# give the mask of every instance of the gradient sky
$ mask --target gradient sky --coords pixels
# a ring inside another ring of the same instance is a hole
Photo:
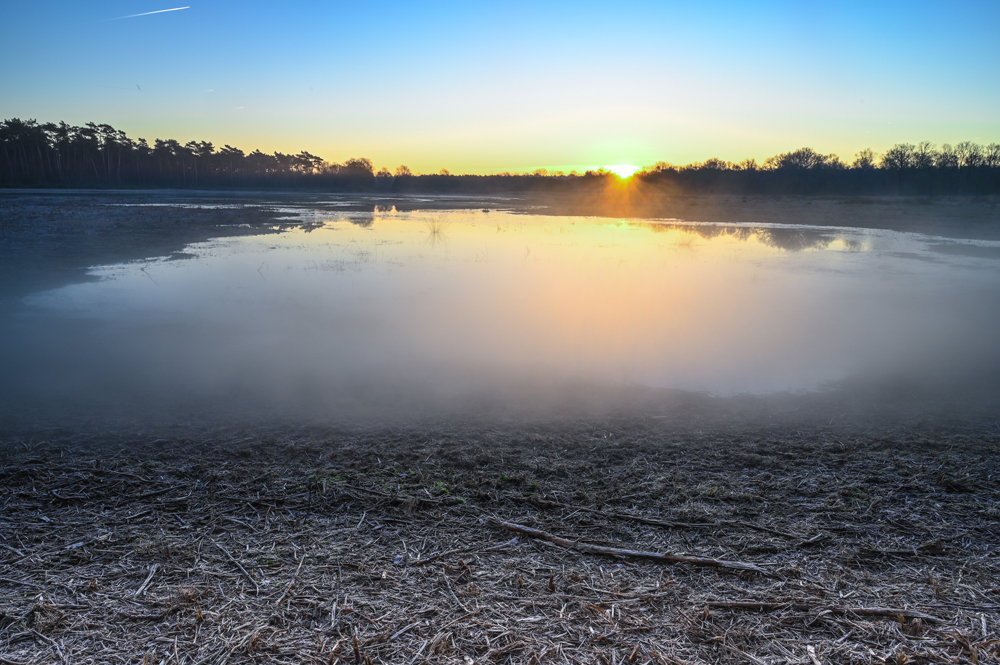
[[[109,123],[134,137],[206,140],[252,150],[295,152],[306,149],[332,162],[365,155],[379,167],[406,164],[417,172],[489,172],[584,168],[615,164],[689,163],[713,157],[737,161],[807,146],[848,159],[865,146],[880,151],[897,142],[1000,142],[1000,2],[507,2],[283,2],[200,0],[37,1],[0,3],[0,118]],[[106,19],[187,5],[190,9],[115,20]]]

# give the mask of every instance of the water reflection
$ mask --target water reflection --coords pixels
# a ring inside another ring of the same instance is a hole
[[[365,404],[384,409],[456,399],[545,401],[559,384],[636,385],[732,393],[810,389],[863,372],[888,373],[917,364],[955,367],[996,361],[993,337],[1000,315],[981,303],[1000,301],[1000,260],[935,252],[933,239],[899,233],[841,229],[698,224],[527,215],[485,210],[403,212],[387,205],[366,211],[315,211],[304,213],[311,225],[277,235],[226,239],[188,247],[194,259],[99,267],[102,282],[75,285],[30,298],[37,311],[91,325],[96,332],[46,342],[66,357],[51,365],[85,385],[115,370],[115,385],[190,394],[233,395],[263,403]],[[906,256],[935,257],[937,262],[914,261]]]
[[[448,239],[445,230],[445,224],[438,220],[426,220],[425,225],[427,233],[424,243],[433,248],[440,246],[447,246]]]
[[[370,214],[361,213],[361,214],[352,215],[348,219],[351,223],[362,228],[369,228],[374,224],[375,218],[375,214]]]
[[[708,240],[721,237],[742,241],[752,241],[761,243],[769,247],[789,251],[800,251],[812,249],[825,249],[838,238],[825,231],[802,228],[766,228],[747,226],[729,226],[713,224],[671,224],[656,223],[648,225],[656,232],[673,230],[695,235]],[[840,238],[848,251],[861,251],[865,246],[861,241],[848,237]]]

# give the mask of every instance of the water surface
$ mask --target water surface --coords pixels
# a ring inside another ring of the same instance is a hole
[[[193,396],[205,403],[222,396],[260,405],[301,404],[344,411],[365,407],[386,411],[446,403],[539,400],[574,384],[684,389],[724,394],[815,390],[846,378],[919,372],[959,376],[995,362],[1000,298],[1000,242],[948,240],[916,234],[834,227],[702,224],[680,221],[541,216],[482,210],[344,212],[292,207],[288,213],[309,224],[280,234],[230,238],[188,246],[182,260],[164,258],[92,269],[102,279],[32,295],[20,325],[47,348],[41,356],[19,353],[26,388],[52,392],[53,381],[72,391],[157,401]]]

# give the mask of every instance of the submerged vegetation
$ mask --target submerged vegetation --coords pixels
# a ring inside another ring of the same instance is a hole
[[[407,166],[376,171],[369,159],[352,158],[343,163],[331,163],[304,150],[296,154],[249,152],[225,144],[220,150],[211,142],[155,139],[151,146],[143,137],[135,140],[109,125],[88,123],[83,127],[16,119],[0,121],[0,186],[105,187],[161,187],[247,189],[289,189],[350,192],[374,191],[393,192],[482,193],[523,191],[568,192],[600,190],[621,181],[615,173],[602,169],[581,174],[548,173],[544,168],[529,174],[453,175],[446,168],[435,174],[415,174]],[[735,163],[713,158],[701,163],[677,166],[662,161],[635,174],[629,181],[671,193],[984,195],[1000,193],[1000,143],[983,146],[966,140],[956,145],[897,144],[880,155],[869,149],[859,152],[851,163],[805,148],[773,156],[758,164],[754,158]]]

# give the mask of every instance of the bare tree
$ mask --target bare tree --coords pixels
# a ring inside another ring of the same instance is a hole
[[[852,163],[851,167],[855,169],[866,171],[876,168],[877,164],[877,155],[870,148],[866,148],[856,154],[854,162]]]
[[[940,151],[936,154],[935,165],[938,168],[957,168],[959,164],[959,160],[955,150],[950,144],[943,144]]]
[[[928,169],[933,167],[935,163],[937,152],[934,145],[927,141],[922,141],[916,147],[913,153],[913,167],[919,169]]]
[[[984,159],[985,161],[985,165],[992,168],[1000,167],[1000,144],[996,143],[990,143],[985,149]]]
[[[881,164],[882,168],[896,171],[900,171],[913,167],[915,148],[912,144],[896,144],[886,151],[882,158]]]
[[[955,153],[958,160],[958,166],[961,168],[972,168],[982,165],[984,161],[984,156],[982,148],[979,145],[969,141],[965,141],[955,145]]]

